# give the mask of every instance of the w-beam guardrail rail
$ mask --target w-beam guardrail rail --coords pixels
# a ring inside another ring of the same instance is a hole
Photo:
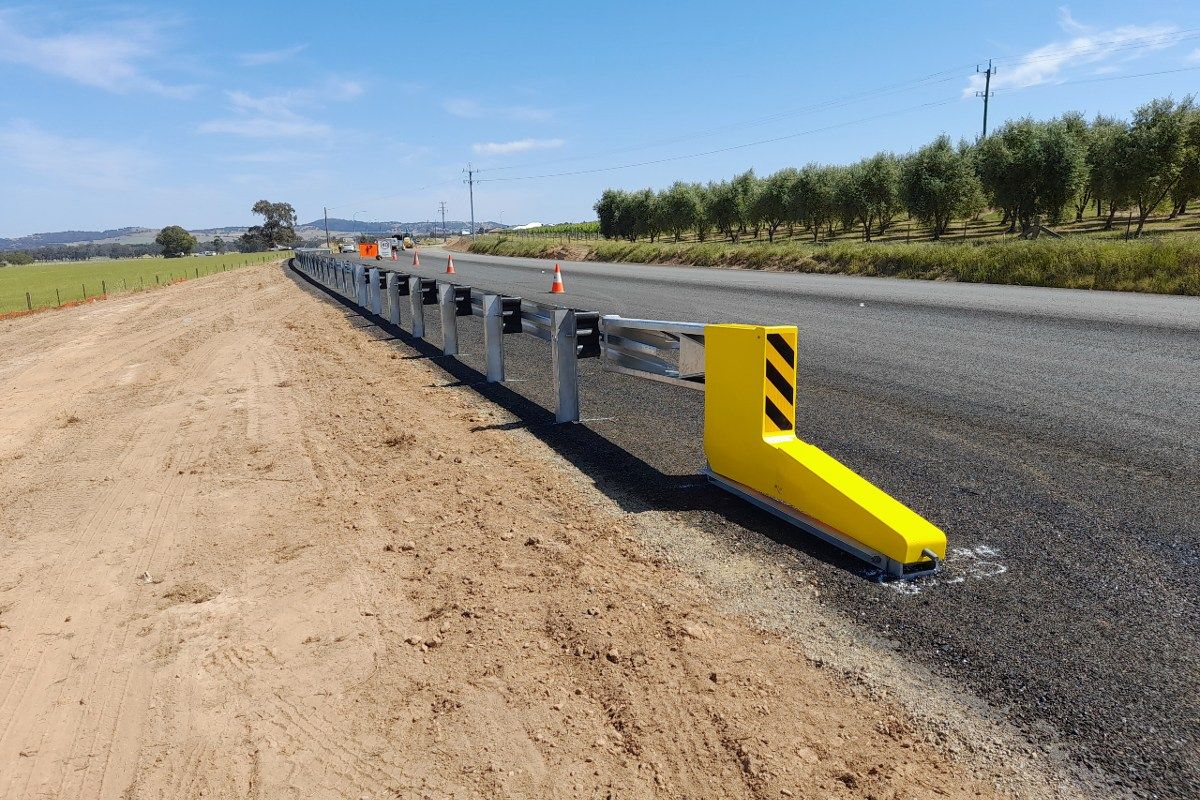
[[[488,382],[504,382],[504,336],[521,332],[550,343],[557,422],[579,422],[578,359],[598,357],[604,370],[705,391],[704,451],[708,462],[705,473],[714,484],[900,579],[938,572],[946,555],[946,535],[937,527],[818,448],[799,439],[795,431],[797,329],[793,326],[720,325],[636,319],[548,305],[382,267],[367,268],[317,251],[299,251],[291,266],[376,317],[401,326],[401,296],[409,296],[410,333],[417,339],[425,336],[424,305],[438,305],[444,355],[458,354],[458,316],[482,316]]]

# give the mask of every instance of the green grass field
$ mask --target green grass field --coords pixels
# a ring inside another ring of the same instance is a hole
[[[271,253],[231,254],[173,259],[134,259],[57,263],[38,263],[22,266],[0,266],[0,314],[52,307],[84,299],[106,294],[111,295],[154,288],[181,279],[193,279],[239,267],[287,257],[290,253],[275,252]]]

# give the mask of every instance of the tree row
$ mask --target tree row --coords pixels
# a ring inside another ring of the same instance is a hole
[[[1008,122],[980,142],[953,144],[946,135],[908,155],[881,153],[849,165],[810,164],[800,169],[786,168],[762,179],[751,170],[726,181],[705,184],[677,182],[664,191],[607,189],[595,205],[602,237],[634,240],[670,235],[677,241],[693,231],[701,242],[715,235],[735,243],[743,236],[765,232],[772,242],[781,229],[793,237],[798,229],[808,231],[814,241],[833,233],[836,225],[847,231],[861,224],[865,241],[883,233],[904,213],[929,228],[935,240],[945,234],[955,220],[974,217],[988,207],[1002,212],[1002,226],[1027,238],[1071,216],[1079,222],[1089,210],[1104,218],[1106,231],[1122,211],[1136,216],[1138,236],[1151,213],[1160,208],[1177,217],[1200,195],[1200,110],[1189,96],[1180,102],[1160,98],[1137,108],[1128,120],[1099,116],[1089,122],[1077,112],[1042,122],[1028,118]]]

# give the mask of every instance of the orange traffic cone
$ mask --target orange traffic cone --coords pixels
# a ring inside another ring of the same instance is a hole
[[[414,248],[413,260],[412,265],[419,267],[420,265],[418,251]]]
[[[560,266],[557,262],[554,271],[554,278],[550,293],[565,293],[565,288],[563,282]]]
[[[451,254],[448,254],[447,266],[445,274],[456,274]]]
[[[393,247],[391,254],[391,260],[394,262],[398,261],[398,252],[397,248]]]

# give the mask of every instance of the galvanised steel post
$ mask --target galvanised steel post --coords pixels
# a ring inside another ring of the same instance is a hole
[[[482,299],[482,305],[484,320],[484,333],[486,356],[486,381],[491,382],[501,382],[505,381],[503,330],[503,309],[500,295],[492,294],[485,294]]]
[[[370,309],[373,313],[377,315],[381,314],[381,295],[379,283],[380,270],[374,267],[369,269],[368,274],[368,298]]]
[[[580,420],[578,382],[577,331],[575,312],[569,309],[553,309],[551,321],[551,353],[553,368],[553,382],[556,399],[556,419],[557,423],[576,422]]]
[[[414,338],[423,339],[425,334],[425,329],[423,307],[423,298],[420,278],[415,276],[409,276],[409,289],[412,313],[412,320],[411,333]]]
[[[386,289],[388,305],[388,318],[391,323],[398,326],[401,324],[399,284],[401,276],[394,272],[388,272]]]
[[[443,343],[443,355],[456,355],[458,351],[457,310],[455,299],[454,285],[446,282],[437,282],[437,292]]]

